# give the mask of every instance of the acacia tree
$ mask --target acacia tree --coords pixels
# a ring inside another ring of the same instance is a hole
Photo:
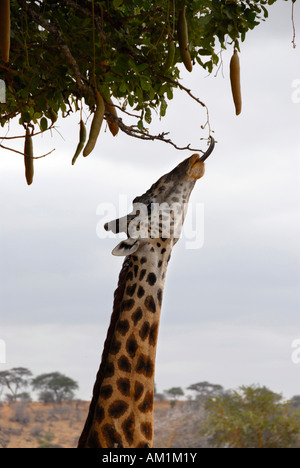
[[[201,67],[210,73],[222,64],[222,53],[226,48],[240,50],[247,33],[269,17],[267,8],[277,0],[195,0],[188,2],[181,0],[159,0],[155,2],[148,0],[47,0],[11,0],[10,57],[6,51],[0,61],[0,77],[6,85],[6,102],[1,105],[0,123],[3,128],[14,118],[18,118],[20,123],[27,131],[27,137],[52,129],[59,115],[66,119],[73,112],[80,111],[81,128],[80,137],[82,150],[85,137],[85,129],[81,110],[87,107],[99,123],[103,114],[113,135],[120,130],[133,137],[149,140],[157,139],[173,144],[176,148],[200,151],[188,145],[180,148],[164,133],[153,135],[148,131],[154,111],[162,118],[166,113],[168,100],[172,100],[174,89],[179,88],[205,109],[206,120],[203,124],[203,139],[211,135],[208,110],[203,102],[184,86],[180,74],[182,61],[190,71],[196,66]],[[0,139],[0,147],[8,149],[11,145],[4,138],[23,137],[24,135],[3,135]],[[183,53],[179,38],[188,31],[188,44]],[[187,30],[179,23],[184,8]],[[34,159],[30,141],[26,151]],[[187,66],[184,56],[188,52],[191,63]],[[3,31],[3,18],[0,25]],[[4,0],[1,5],[10,1]]]
[[[63,401],[68,401],[73,399],[75,390],[78,389],[78,385],[76,381],[58,372],[51,372],[53,373],[42,374],[36,377],[32,380],[31,384],[34,390],[41,390],[40,397],[41,401],[45,400],[45,394],[47,394],[47,401],[53,401],[59,403]]]
[[[29,397],[29,395],[25,393],[20,393],[20,389],[28,386],[30,382],[30,377],[33,375],[29,369],[22,367],[12,368],[12,369],[0,372],[0,387],[7,388],[10,392],[10,394],[7,394],[9,400],[14,401],[25,396]]]

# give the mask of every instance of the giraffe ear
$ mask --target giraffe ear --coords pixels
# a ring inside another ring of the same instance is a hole
[[[116,256],[125,256],[133,254],[139,247],[141,242],[137,239],[128,238],[128,239],[122,241],[113,249],[112,254]]]

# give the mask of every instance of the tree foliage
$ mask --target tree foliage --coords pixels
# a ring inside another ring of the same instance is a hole
[[[211,443],[217,447],[246,448],[283,448],[292,447],[300,433],[300,413],[291,410],[291,406],[289,402],[284,402],[281,395],[276,394],[265,387],[249,386],[243,386],[238,391],[234,391],[209,399],[206,406],[208,416],[206,421],[207,431],[211,438]]]
[[[40,396],[43,397],[40,399],[44,400],[45,395],[47,394],[47,402],[52,401],[59,403],[68,400],[72,400],[74,396],[74,390],[78,389],[78,384],[72,379],[58,372],[51,372],[53,373],[42,374],[38,376],[33,379],[31,384],[34,390],[40,390],[41,392]]]
[[[24,392],[19,394],[21,388],[24,388],[28,386],[30,382],[30,378],[32,375],[31,371],[26,368],[22,367],[12,368],[12,369],[0,372],[0,387],[7,388],[10,392],[10,394],[7,394],[9,401],[15,401],[23,396],[24,396]]]
[[[108,104],[112,98],[118,109],[119,117],[106,107],[105,118],[115,120],[121,130],[131,136],[146,139],[158,139],[173,143],[166,137],[166,133],[154,136],[149,134],[148,129],[154,111],[162,118],[166,113],[168,101],[172,99],[174,88],[181,88],[205,108],[204,103],[194,96],[182,83],[180,74],[182,61],[177,38],[177,24],[179,12],[184,6],[184,0],[159,0],[155,2],[148,0],[47,0],[11,0],[11,42],[9,63],[0,62],[0,77],[6,83],[6,104],[0,104],[1,112],[0,123],[2,127],[17,117],[21,125],[31,128],[31,134],[43,132],[54,127],[58,114],[66,118],[86,104],[91,113],[95,112],[97,90]],[[185,3],[189,37],[189,51],[194,66],[200,66],[209,73],[220,64],[222,51],[229,47],[240,49],[247,33],[268,17],[267,5],[272,5],[276,0],[194,0]],[[175,46],[174,61],[166,65],[170,42]],[[120,116],[129,114],[137,118],[133,125],[126,124]],[[205,125],[211,131],[208,120]]]
[[[200,401],[203,402],[207,400],[208,398],[212,398],[214,396],[218,396],[224,392],[224,388],[221,385],[217,384],[213,384],[206,381],[203,381],[190,385],[187,390],[191,390],[195,392],[195,399]]]

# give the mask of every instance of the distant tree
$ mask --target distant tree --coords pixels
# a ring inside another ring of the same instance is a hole
[[[218,447],[243,448],[286,448],[291,447],[297,442],[297,437],[300,433],[300,412],[292,412],[289,404],[282,401],[282,396],[274,393],[265,387],[248,386],[248,387],[243,386],[237,391],[221,395],[207,400],[206,407],[207,412],[206,429],[206,434],[210,436],[212,445]]]
[[[10,401],[17,401],[20,389],[28,386],[30,382],[30,377],[33,375],[29,369],[22,367],[12,368],[12,369],[0,372],[0,387],[6,387],[11,393],[6,395]]]
[[[294,409],[299,409],[300,407],[300,395],[297,395],[293,397],[292,398],[289,403],[290,403],[291,407]]]
[[[184,396],[184,392],[181,387],[173,387],[168,390],[165,390],[164,392],[168,397],[176,400],[178,397],[183,396]]]
[[[10,394],[6,394],[6,400],[9,402],[15,401],[28,402],[32,401],[32,399],[30,393],[26,392],[23,392],[19,393],[15,396],[14,396]]]
[[[73,399],[75,390],[78,389],[78,384],[72,379],[58,372],[52,372],[54,373],[42,374],[32,379],[32,386],[34,390],[41,390],[39,397],[43,402],[46,394],[49,402],[52,396],[54,402],[60,403],[67,400],[68,401]]]
[[[195,398],[195,399],[203,402],[208,398],[212,398],[213,396],[217,396],[221,395],[224,391],[223,387],[221,385],[215,384],[210,383],[206,381],[202,381],[204,382],[199,382],[191,385],[186,389],[194,391],[196,393]]]

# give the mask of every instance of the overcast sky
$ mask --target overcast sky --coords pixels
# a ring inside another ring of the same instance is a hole
[[[182,83],[207,104],[218,145],[206,165],[206,176],[198,182],[192,195],[187,222],[195,227],[197,206],[204,206],[204,243],[201,249],[189,249],[185,237],[175,246],[166,281],[156,365],[156,381],[159,392],[176,385],[186,387],[193,383],[205,380],[231,388],[249,384],[265,385],[287,397],[300,393],[300,365],[292,362],[293,341],[300,338],[300,268],[300,201],[299,190],[300,168],[300,81],[300,7],[295,4],[297,49],[292,48],[291,4],[282,1],[271,7],[269,20],[250,33],[242,47],[241,59],[243,111],[240,117],[235,117],[228,74],[231,49],[223,53],[224,70],[214,77],[195,67],[191,75],[182,69]],[[60,136],[56,131],[34,140],[36,156],[56,148],[49,157],[36,161],[34,184],[28,188],[25,181],[22,156],[0,150],[1,294],[0,339],[6,343],[6,364],[0,364],[0,370],[21,366],[27,367],[36,375],[46,372],[59,371],[77,380],[80,386],[78,396],[83,399],[90,398],[111,313],[113,296],[123,259],[111,256],[111,251],[120,239],[101,238],[101,217],[96,211],[101,203],[112,203],[118,212],[121,197],[121,205],[146,191],[157,179],[189,155],[163,143],[141,142],[121,134],[114,138],[102,129],[95,151],[87,158],[79,158],[75,166],[70,165],[78,140],[78,115],[58,122]],[[175,142],[205,148],[200,138],[208,135],[199,128],[205,121],[205,112],[183,92],[176,92],[165,119],[154,121],[152,132],[170,131]],[[12,124],[10,135],[24,133],[16,124]]]

